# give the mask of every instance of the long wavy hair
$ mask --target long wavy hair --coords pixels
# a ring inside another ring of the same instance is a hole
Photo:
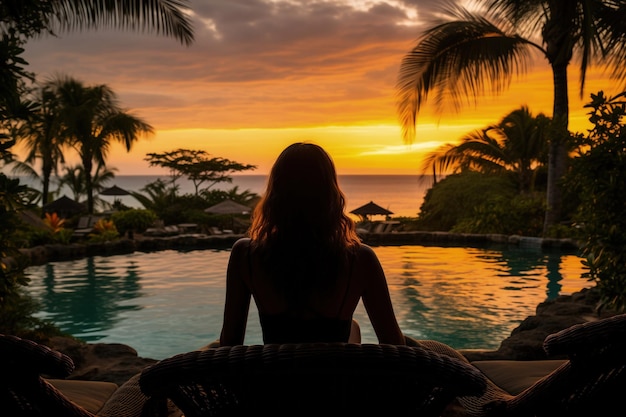
[[[339,186],[334,164],[331,158],[320,146],[311,143],[299,142],[287,147],[278,157],[271,170],[266,191],[254,211],[249,232],[253,248],[261,253],[264,267],[280,288],[287,292],[288,298],[297,302],[302,302],[307,293],[312,290],[332,286],[340,269],[360,242],[356,233],[354,221],[345,214],[345,196]]]

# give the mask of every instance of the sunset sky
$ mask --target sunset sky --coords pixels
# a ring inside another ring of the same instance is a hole
[[[107,84],[118,94],[121,105],[153,126],[156,132],[152,137],[139,140],[129,155],[120,147],[114,147],[107,164],[117,169],[117,175],[160,174],[158,168],[150,168],[144,160],[146,153],[171,151],[178,148],[203,149],[212,155],[259,166],[252,174],[266,174],[280,151],[288,144],[297,141],[312,141],[325,147],[334,159],[340,174],[417,174],[423,155],[444,143],[452,143],[471,131],[499,121],[504,115],[526,104],[533,114],[541,112],[551,116],[552,102],[551,72],[546,62],[539,60],[530,72],[499,97],[481,98],[476,108],[466,107],[459,113],[446,113],[438,117],[427,106],[419,117],[416,140],[411,146],[403,142],[395,105],[395,83],[402,58],[411,48],[420,32],[428,26],[442,0],[362,0],[195,0],[191,2],[196,41],[187,48],[171,38],[134,32],[93,30],[30,41],[24,56],[40,81],[59,74],[74,77],[88,85]],[[583,99],[579,95],[575,64],[570,67],[570,130],[583,132],[588,126],[583,104],[599,89],[614,96],[614,87],[600,71],[590,71]]]

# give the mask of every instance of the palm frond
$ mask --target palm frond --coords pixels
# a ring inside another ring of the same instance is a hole
[[[430,95],[434,94],[435,110],[441,114],[445,106],[451,106],[456,112],[465,104],[475,104],[477,97],[489,92],[499,94],[509,85],[514,75],[518,76],[526,72],[530,48],[538,46],[514,34],[506,33],[485,18],[460,9],[457,16],[463,20],[450,21],[439,24],[424,32],[413,49],[403,58],[396,86],[398,94],[397,106],[403,129],[404,141],[413,142],[416,116]]]
[[[186,45],[190,45],[194,40],[193,28],[190,18],[189,0],[80,0],[68,1],[52,1],[53,15],[52,28],[68,31],[75,31],[90,28],[96,28],[107,27],[133,30],[152,31],[167,36],[171,36]]]

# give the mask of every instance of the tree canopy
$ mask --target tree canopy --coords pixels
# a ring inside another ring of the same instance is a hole
[[[231,174],[237,172],[256,169],[255,165],[244,164],[221,157],[211,157],[210,154],[202,150],[178,149],[172,151],[163,153],[151,153],[147,154],[145,160],[149,162],[151,166],[158,166],[169,169],[174,182],[182,176],[188,178],[194,185],[196,196],[200,192],[202,184],[207,183],[209,184],[202,189],[207,190],[217,183],[224,182],[232,182]]]

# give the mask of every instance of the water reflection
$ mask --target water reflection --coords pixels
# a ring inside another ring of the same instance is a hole
[[[224,283],[229,250],[167,251],[90,258],[67,262],[56,262],[26,269],[31,278],[30,292],[42,303],[41,315],[55,321],[63,330],[88,341],[130,344],[143,356],[158,359],[198,348],[218,338],[223,313]],[[403,246],[382,246],[374,248],[385,270],[395,311],[403,331],[417,339],[435,339],[461,349],[480,348],[495,349],[525,317],[534,314],[539,303],[556,297],[565,291],[570,293],[589,286],[589,282],[581,278],[583,268],[577,253],[513,247]],[[245,344],[263,343],[256,310],[252,303]],[[377,342],[363,306],[359,305],[354,317],[361,323],[363,342]]]
[[[120,268],[115,266],[110,258],[99,258],[97,262],[92,256],[72,263],[49,263],[44,266],[44,274],[40,299],[44,317],[52,320],[66,332],[89,341],[96,340],[106,335],[105,331],[114,327],[121,312],[128,310],[137,310],[143,308],[139,302],[125,304],[121,301],[139,299],[142,294],[138,267],[133,261]]]
[[[536,306],[541,302],[555,298],[561,293],[564,277],[561,267],[563,263],[578,262],[578,267],[572,275],[572,266],[567,267],[569,285],[577,290],[589,285],[580,278],[582,267],[575,252],[502,246],[478,248],[447,246],[406,246],[402,247],[375,247],[386,271],[395,308],[402,329],[409,335],[419,339],[435,339],[459,348],[496,348],[525,317],[535,314]],[[373,331],[367,324],[363,332],[369,337],[373,336]]]

